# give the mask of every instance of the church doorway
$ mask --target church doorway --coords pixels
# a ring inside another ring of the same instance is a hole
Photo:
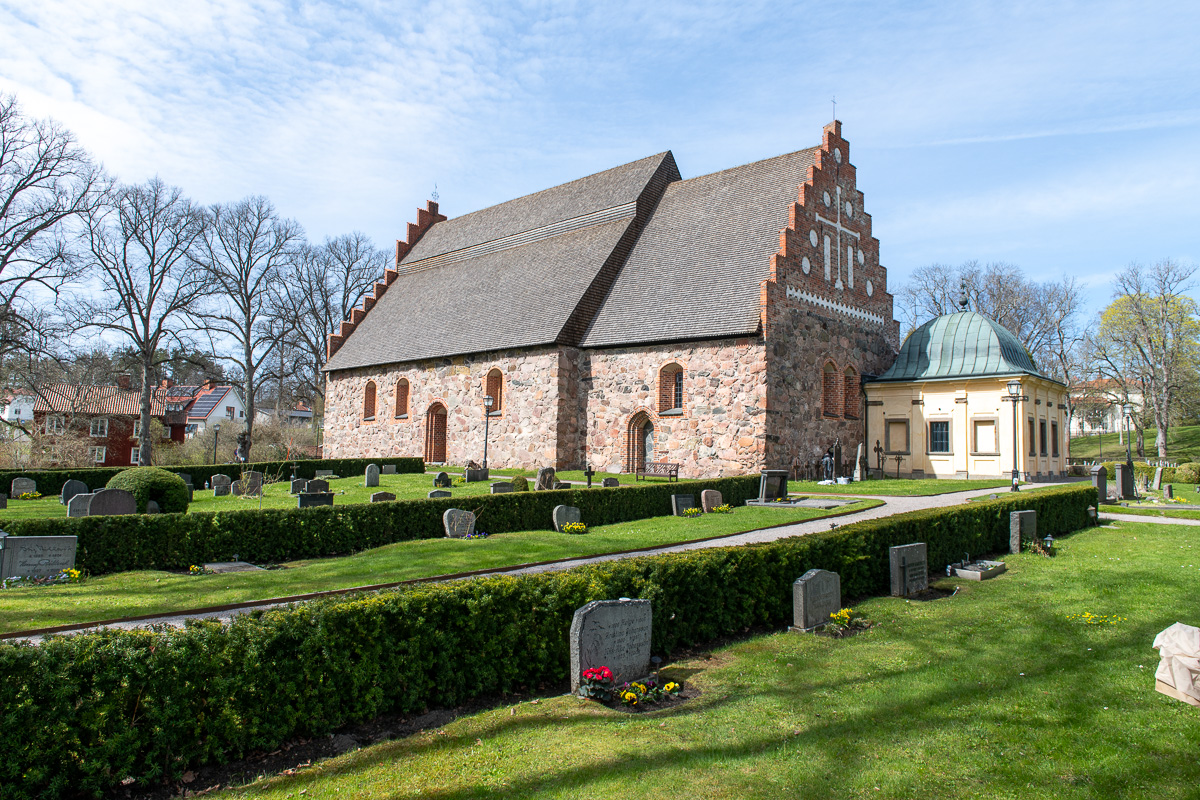
[[[627,457],[628,471],[632,472],[644,469],[645,464],[653,460],[654,442],[654,425],[645,412],[640,412],[631,419],[627,434],[628,448]]]
[[[424,461],[432,463],[446,463],[446,455],[447,414],[445,406],[439,403],[432,406],[427,413]]]

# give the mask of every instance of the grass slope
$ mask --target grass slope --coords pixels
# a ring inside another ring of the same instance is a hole
[[[885,478],[841,485],[821,485],[815,482],[801,481],[789,481],[788,486],[789,492],[859,495],[902,496],[927,496],[991,488],[1009,489],[1010,483],[1009,479],[989,480],[928,479],[917,480]]]
[[[283,776],[209,796],[223,798],[474,798],[511,797],[668,800],[672,798],[997,798],[1196,797],[1200,779],[1200,711],[1154,692],[1154,634],[1178,620],[1200,624],[1195,606],[1186,599],[1200,595],[1200,543],[1191,529],[1123,523],[1060,539],[1058,557],[1007,556],[1010,572],[986,583],[941,582],[961,589],[956,596],[925,603],[878,597],[856,605],[879,626],[848,640],[784,633],[762,636],[670,665],[662,675],[702,688],[702,697],[676,709],[632,717],[565,695],[458,719],[444,728],[374,746]],[[1116,624],[1089,625],[1077,618],[1083,611],[1117,617]]]
[[[1070,455],[1075,458],[1099,459],[1111,461],[1124,460],[1126,445],[1122,442],[1120,433],[1076,437],[1070,440]],[[1174,460],[1187,459],[1195,461],[1200,460],[1200,425],[1172,427],[1167,432],[1168,458]],[[1158,455],[1155,444],[1157,433],[1157,429],[1148,429],[1144,435],[1146,458],[1157,459]]]
[[[498,534],[483,540],[436,539],[402,542],[343,557],[292,562],[268,571],[193,576],[159,571],[140,571],[101,576],[77,585],[0,590],[0,633],[148,614],[161,614],[204,607],[442,575],[535,562],[594,555],[730,534],[881,505],[880,501],[865,500],[832,512],[809,509],[779,509],[742,507],[729,514],[707,514],[697,519],[662,517],[593,528],[583,536],[541,531]]]

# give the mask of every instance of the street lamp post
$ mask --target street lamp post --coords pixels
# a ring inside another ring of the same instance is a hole
[[[213,464],[216,465],[218,441],[219,439],[220,424],[215,422],[213,426],[214,432],[214,439]]]
[[[1131,422],[1133,411],[1133,405],[1129,403],[1124,403],[1123,409],[1125,424],[1125,434],[1127,449],[1127,464],[1132,471],[1133,466],[1130,443],[1131,427]]]
[[[485,435],[484,450],[482,466],[484,470],[488,469],[487,451],[488,445],[488,435],[490,412],[494,399],[490,394],[484,397],[485,415]]]
[[[1021,395],[1022,388],[1020,380],[1015,379],[1007,382],[1008,395],[1004,399],[1012,403],[1013,411],[1013,468],[1011,478],[1011,491],[1019,491],[1019,482],[1020,476],[1018,456],[1018,437],[1019,433],[1018,410],[1018,403],[1023,399]]]

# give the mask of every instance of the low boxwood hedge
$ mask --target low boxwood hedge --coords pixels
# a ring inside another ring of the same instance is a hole
[[[239,616],[226,626],[206,620],[177,629],[98,632],[46,639],[41,645],[0,645],[0,798],[23,798],[100,793],[131,777],[143,785],[176,779],[195,764],[228,762],[255,751],[271,751],[293,736],[315,736],[386,712],[409,713],[545,683],[565,685],[569,666],[568,633],[574,611],[590,600],[628,596],[653,602],[653,652],[663,654],[754,626],[786,624],[792,616],[792,582],[811,567],[839,572],[846,597],[888,592],[888,547],[919,540],[929,544],[929,567],[936,571],[965,552],[980,554],[1007,550],[1010,510],[1037,509],[1039,534],[1061,535],[1085,526],[1094,491],[1086,485],[1004,496],[1000,499],[849,524],[834,531],[748,546],[716,548],[606,562],[561,572],[449,582],[312,602]]]
[[[298,478],[314,479],[316,470],[333,470],[335,474],[344,477],[364,474],[367,464],[395,464],[399,473],[422,473],[425,468],[422,458],[392,457],[391,458],[317,459],[210,465],[182,465],[162,467],[170,472],[191,474],[195,487],[199,488],[215,474],[222,473],[235,477],[243,470],[257,470],[269,476],[290,478],[293,464],[297,465]],[[127,468],[123,467],[110,468],[27,470],[0,470],[0,492],[7,493],[14,477],[26,477],[35,480],[42,495],[59,494],[65,481],[71,479],[83,481],[91,492],[105,487],[112,477]]]
[[[490,533],[552,529],[552,509],[559,504],[578,506],[588,525],[602,525],[670,514],[673,493],[699,493],[705,489],[718,489],[726,501],[739,505],[758,494],[758,476],[651,484],[613,489],[574,489],[357,504],[300,509],[253,509],[199,513],[6,520],[5,531],[13,535],[77,535],[76,565],[94,575],[140,569],[186,570],[190,565],[230,559],[236,553],[241,559],[261,563],[342,555],[400,541],[444,537],[442,515],[447,508],[471,509],[478,515],[477,527]]]
[[[105,488],[126,490],[134,496],[137,504],[137,513],[146,514],[149,502],[155,502],[160,513],[186,513],[189,503],[189,491],[186,484],[177,474],[155,467],[132,467],[118,473],[108,481]]]

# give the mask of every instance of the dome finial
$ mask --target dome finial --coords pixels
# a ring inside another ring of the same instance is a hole
[[[960,296],[958,302],[961,311],[965,312],[970,310],[970,301],[967,292],[967,288],[965,278],[960,283]]]

